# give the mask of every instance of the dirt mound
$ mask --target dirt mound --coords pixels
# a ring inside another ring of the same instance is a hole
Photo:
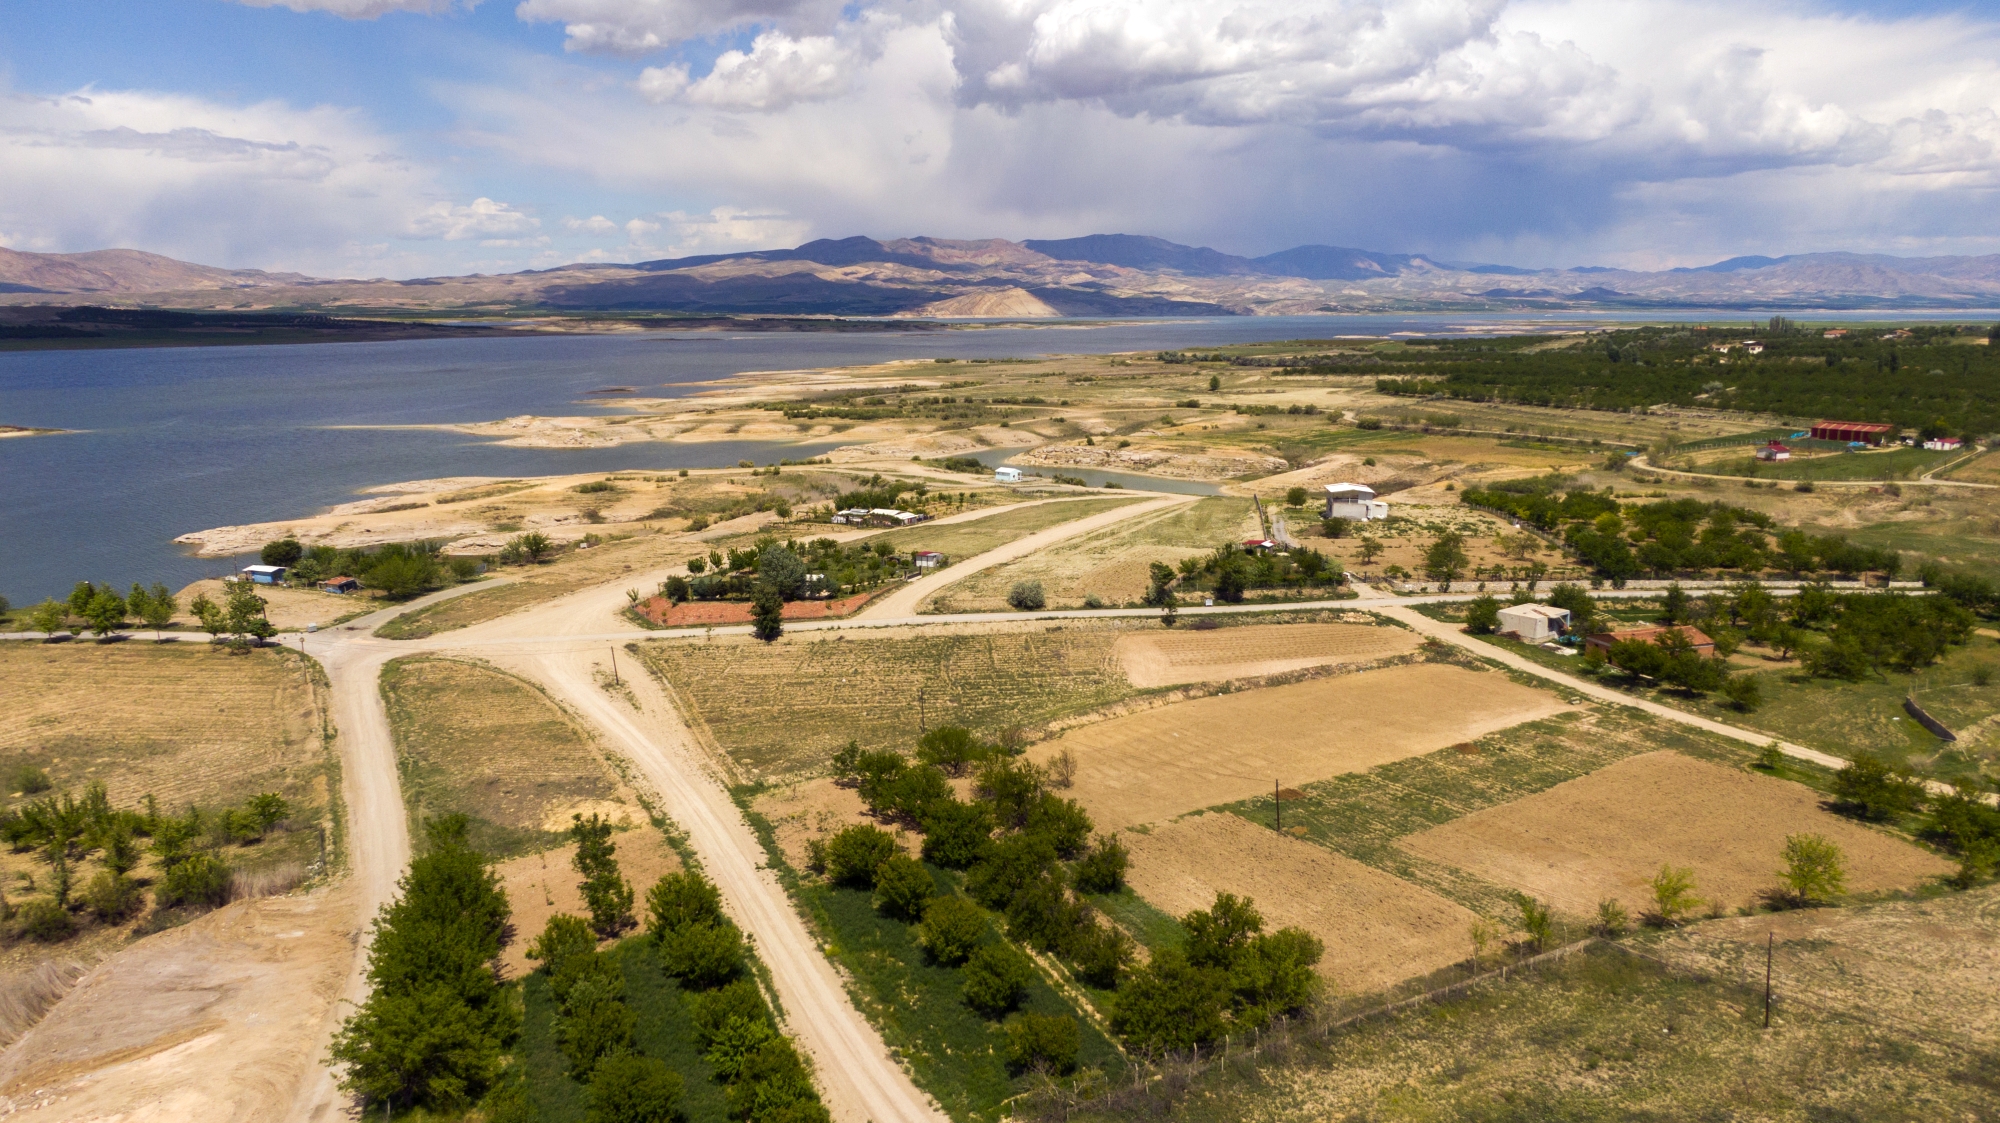
[[[1664,751],[1633,757],[1513,803],[1489,808],[1401,840],[1398,845],[1414,854],[1460,868],[1542,898],[1575,915],[1592,915],[1600,899],[1616,897],[1635,916],[1652,907],[1649,882],[1663,863],[1692,868],[1699,898],[1731,908],[1752,903],[1758,891],[1774,886],[1786,835],[1818,832],[1840,846],[1848,861],[1848,889],[1858,891],[1903,887],[1950,869],[1944,861],[1914,846],[1822,810],[1819,795],[1802,785],[1722,767]]]
[[[1195,632],[1140,633],[1119,639],[1116,654],[1133,684],[1142,688],[1272,675],[1322,665],[1359,662],[1414,651],[1420,638],[1408,630],[1363,624],[1302,624],[1298,625],[1256,625]]]
[[[1270,931],[1289,926],[1304,928],[1326,944],[1319,972],[1343,991],[1377,989],[1448,965],[1465,957],[1474,913],[1425,889],[1308,842],[1282,835],[1231,814],[1206,814],[1122,837],[1133,854],[1129,879],[1136,893],[1155,906],[1174,915],[1209,907],[1218,891],[1251,897]]]
[[[1238,692],[1170,705],[1082,727],[1033,751],[1037,761],[1067,749],[1078,761],[1073,793],[1103,829],[1159,821],[1193,810],[1269,793],[1274,779],[1294,786],[1430,752],[1569,708],[1548,694],[1518,685],[1503,676],[1446,665],[1425,664],[1389,668],[1259,690]]]

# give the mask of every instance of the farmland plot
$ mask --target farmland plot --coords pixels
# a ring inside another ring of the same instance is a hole
[[[1122,836],[1133,856],[1128,882],[1149,903],[1174,916],[1210,906],[1219,891],[1253,898],[1268,930],[1291,926],[1301,927],[1322,939],[1327,952],[1319,965],[1320,973],[1341,991],[1372,990],[1449,965],[1466,957],[1466,934],[1476,917],[1470,910],[1422,888],[1325,849],[1228,814],[1206,814]]]
[[[1357,673],[1260,690],[1219,695],[1126,715],[1077,729],[1030,752],[1038,762],[1067,749],[1077,760],[1074,794],[1102,828],[1126,827],[1268,792],[1273,779],[1300,784],[1419,755],[1567,709],[1555,696],[1516,684],[1504,676],[1437,664],[1418,664]]]
[[[1418,856],[1458,867],[1541,898],[1572,914],[1589,915],[1601,899],[1617,897],[1634,916],[1651,908],[1649,880],[1665,862],[1693,869],[1699,898],[1725,909],[1752,904],[1758,891],[1774,887],[1786,835],[1813,832],[1833,840],[1847,855],[1849,890],[1862,891],[1904,887],[1949,870],[1947,863],[1922,849],[1820,809],[1820,795],[1804,786],[1694,760],[1669,751],[1636,756],[1506,805],[1489,808],[1402,840],[1400,846]]]
[[[769,646],[743,637],[701,642],[654,642],[637,648],[648,666],[671,686],[692,718],[740,775],[755,772],[771,780],[823,770],[833,753],[851,740],[868,749],[910,750],[924,727],[958,723],[991,740],[1010,727],[1032,730],[1048,722],[1117,702],[1133,693],[1112,655],[1115,630],[1067,627],[1053,630],[996,629],[978,634],[939,635],[920,631],[886,630],[853,637],[787,638]]]
[[[1257,625],[1201,631],[1147,632],[1120,637],[1115,652],[1130,681],[1142,688],[1273,675],[1319,666],[1362,662],[1412,652],[1420,645],[1416,633],[1398,628],[1358,623],[1324,623],[1320,624]]]
[[[512,939],[501,949],[500,964],[504,977],[517,980],[535,969],[526,953],[531,942],[543,931],[550,917],[559,913],[585,917],[591,913],[580,889],[582,877],[572,865],[577,846],[573,843],[499,863],[494,868],[511,908]],[[647,823],[635,829],[613,833],[612,842],[620,872],[642,904],[649,889],[663,876],[681,869],[681,862],[661,833]]]

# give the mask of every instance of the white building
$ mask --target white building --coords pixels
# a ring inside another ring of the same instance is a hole
[[[1326,500],[1326,517],[1362,521],[1386,519],[1389,514],[1387,503],[1375,498],[1375,492],[1365,485],[1354,483],[1325,484]]]
[[[1014,467],[1002,466],[995,469],[994,478],[996,482],[1005,483],[1020,483],[1023,477],[1021,470]]]
[[[1525,642],[1541,642],[1554,637],[1569,627],[1572,614],[1567,610],[1537,603],[1527,603],[1500,608],[1498,632],[1504,635],[1511,635]]]
[[[1954,451],[1963,447],[1963,440],[1953,437],[1940,437],[1923,442],[1923,448],[1932,451]]]

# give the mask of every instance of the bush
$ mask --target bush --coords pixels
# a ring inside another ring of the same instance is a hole
[[[692,999],[692,1018],[698,1043],[705,1048],[713,1043],[726,1026],[735,1021],[769,1022],[768,1011],[754,982],[748,979],[740,979],[720,987],[694,995]]]
[[[1007,1023],[1010,1067],[1016,1070],[1066,1075],[1075,1069],[1080,1045],[1079,1027],[1074,1018],[1023,1013]]]
[[[1614,898],[1601,899],[1598,905],[1596,931],[1601,937],[1612,938],[1623,935],[1628,929],[1629,925],[1627,913],[1621,902]]]
[[[1007,596],[1007,603],[1015,609],[1023,611],[1040,611],[1046,606],[1046,596],[1042,584],[1037,581],[1022,581],[1015,584],[1010,590]]]
[[[1115,995],[1111,1022],[1113,1029],[1124,1037],[1131,1048],[1148,1055],[1185,1050],[1216,1039],[1225,1031],[1224,1013],[1232,998],[1226,974],[1218,968],[1193,966],[1179,949],[1168,947],[1158,950],[1145,968],[1135,971]]]
[[[629,1051],[636,1017],[623,1000],[623,978],[613,969],[593,974],[571,988],[555,1025],[555,1035],[569,1061],[571,1077],[580,1082],[591,1082],[601,1061]]]
[[[728,922],[707,924],[690,924],[664,932],[659,941],[659,952],[664,970],[694,989],[702,989],[719,985],[736,976],[743,966],[744,948],[740,932]]]
[[[983,859],[992,848],[991,833],[994,826],[991,811],[982,803],[964,803],[955,799],[931,804],[918,824],[924,833],[922,853],[925,860],[950,869],[964,869]]]
[[[1499,604],[1495,596],[1483,595],[1469,602],[1466,619],[1466,627],[1468,632],[1479,635],[1492,634],[1497,631],[1499,624]]]
[[[1686,868],[1676,868],[1664,863],[1650,884],[1655,906],[1654,919],[1662,925],[1674,925],[1701,905],[1702,901],[1694,895],[1695,883],[1692,871]]]
[[[1514,899],[1521,916],[1522,928],[1531,947],[1538,952],[1546,949],[1551,939],[1553,930],[1553,919],[1551,906],[1524,894],[1516,893]]]
[[[46,771],[39,767],[31,765],[24,765],[14,774],[13,783],[21,795],[37,795],[51,790],[53,785]]]
[[[1925,794],[1923,786],[1908,769],[1891,767],[1873,754],[1861,753],[1835,775],[1833,782],[1836,809],[1867,820],[1884,821],[1896,819],[1915,810]]]
[[[218,907],[228,902],[231,878],[228,865],[213,854],[197,853],[171,866],[155,891],[156,904],[163,908],[186,904],[195,904]]]
[[[1024,828],[1027,832],[1046,839],[1062,858],[1073,858],[1081,853],[1093,827],[1091,820],[1079,803],[1044,792],[1028,812]]]
[[[1115,836],[1101,835],[1096,840],[1092,848],[1076,865],[1074,871],[1074,882],[1078,891],[1090,893],[1113,893],[1122,888],[1124,875],[1129,865],[1129,852]]]
[[[685,870],[663,876],[648,893],[648,931],[656,940],[669,931],[691,925],[716,924],[723,922],[719,890],[698,871]]]
[[[1065,953],[1081,979],[1091,986],[1107,990],[1116,987],[1120,973],[1128,966],[1134,956],[1135,944],[1131,937],[1118,927],[1094,922],[1080,928],[1073,934]]]
[[[972,954],[965,967],[963,994],[965,1002],[976,1011],[989,1018],[998,1018],[1014,1008],[1024,996],[1034,977],[1034,968],[1026,956],[1009,945],[996,943],[981,947]]]
[[[138,885],[130,878],[107,869],[99,872],[87,885],[82,895],[84,903],[102,920],[113,923],[123,920],[137,912],[142,904],[142,894]]]
[[[1782,854],[1787,867],[1777,875],[1792,902],[1804,905],[1834,901],[1845,892],[1845,857],[1839,846],[1820,834],[1788,835]]]
[[[598,940],[589,923],[579,917],[561,913],[550,916],[542,933],[527,947],[526,958],[540,962],[542,971],[552,974],[571,956],[595,950]]]
[[[588,1091],[587,1123],[665,1123],[682,1118],[681,1100],[684,1091],[682,1078],[663,1061],[627,1053],[607,1058],[598,1065]]]
[[[962,775],[968,765],[986,756],[990,750],[965,728],[956,726],[944,726],[930,731],[921,738],[916,755],[921,762],[941,769],[953,776]]]
[[[749,1057],[741,1067],[737,1081],[728,1088],[727,1109],[731,1117],[758,1123],[826,1123],[829,1117],[814,1091],[809,1073],[790,1041],[780,1038],[769,1041]]]
[[[939,896],[931,899],[925,907],[923,918],[916,931],[917,940],[937,962],[953,966],[966,962],[985,940],[987,932],[987,916],[972,902],[958,896]]]
[[[968,872],[965,889],[974,900],[988,908],[1004,909],[1023,888],[1053,871],[1059,862],[1052,844],[1040,836],[1023,834],[1005,838],[995,844],[987,857]]]
[[[1056,867],[1023,886],[1009,902],[1006,912],[1010,937],[1044,952],[1051,952],[1068,945],[1075,934],[1088,918],[1085,908],[1069,898],[1061,867]]]
[[[920,861],[898,853],[881,862],[875,871],[873,904],[876,908],[889,916],[912,923],[921,919],[926,905],[937,891],[929,872]]]
[[[265,565],[290,567],[296,564],[304,554],[304,550],[300,542],[295,539],[288,538],[265,543],[261,548],[259,557],[261,564]]]
[[[1721,692],[1733,707],[1741,712],[1752,712],[1762,705],[1761,687],[1757,676],[1750,674],[1737,674],[1729,677],[1724,681]]]
[[[873,887],[876,869],[897,852],[893,836],[881,829],[867,824],[857,824],[842,830],[827,841],[823,851],[827,878],[834,883],[863,889]]]
[[[75,932],[76,924],[69,911],[50,897],[36,897],[19,909],[19,924],[23,934],[40,942],[51,943],[66,939]]]

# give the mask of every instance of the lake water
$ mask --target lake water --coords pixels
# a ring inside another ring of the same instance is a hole
[[[0,591],[17,605],[64,593],[76,580],[182,583],[233,571],[241,560],[192,558],[170,542],[178,534],[209,527],[303,516],[351,499],[364,487],[410,479],[466,475],[508,477],[581,471],[656,470],[808,457],[833,446],[748,442],[631,445],[610,449],[522,449],[452,433],[343,427],[471,422],[521,415],[616,412],[621,405],[582,397],[593,388],[625,385],[664,398],[692,394],[707,380],[748,371],[788,370],[922,358],[991,358],[1183,348],[1302,338],[1448,332],[1679,318],[1659,315],[1251,317],[1075,326],[885,333],[652,333],[624,336],[560,336],[301,345],[0,353],[0,424],[78,430],[66,435],[0,439]],[[1139,486],[1145,478],[1103,473],[1072,473]],[[1160,490],[1197,490],[1197,486],[1158,481]]]

